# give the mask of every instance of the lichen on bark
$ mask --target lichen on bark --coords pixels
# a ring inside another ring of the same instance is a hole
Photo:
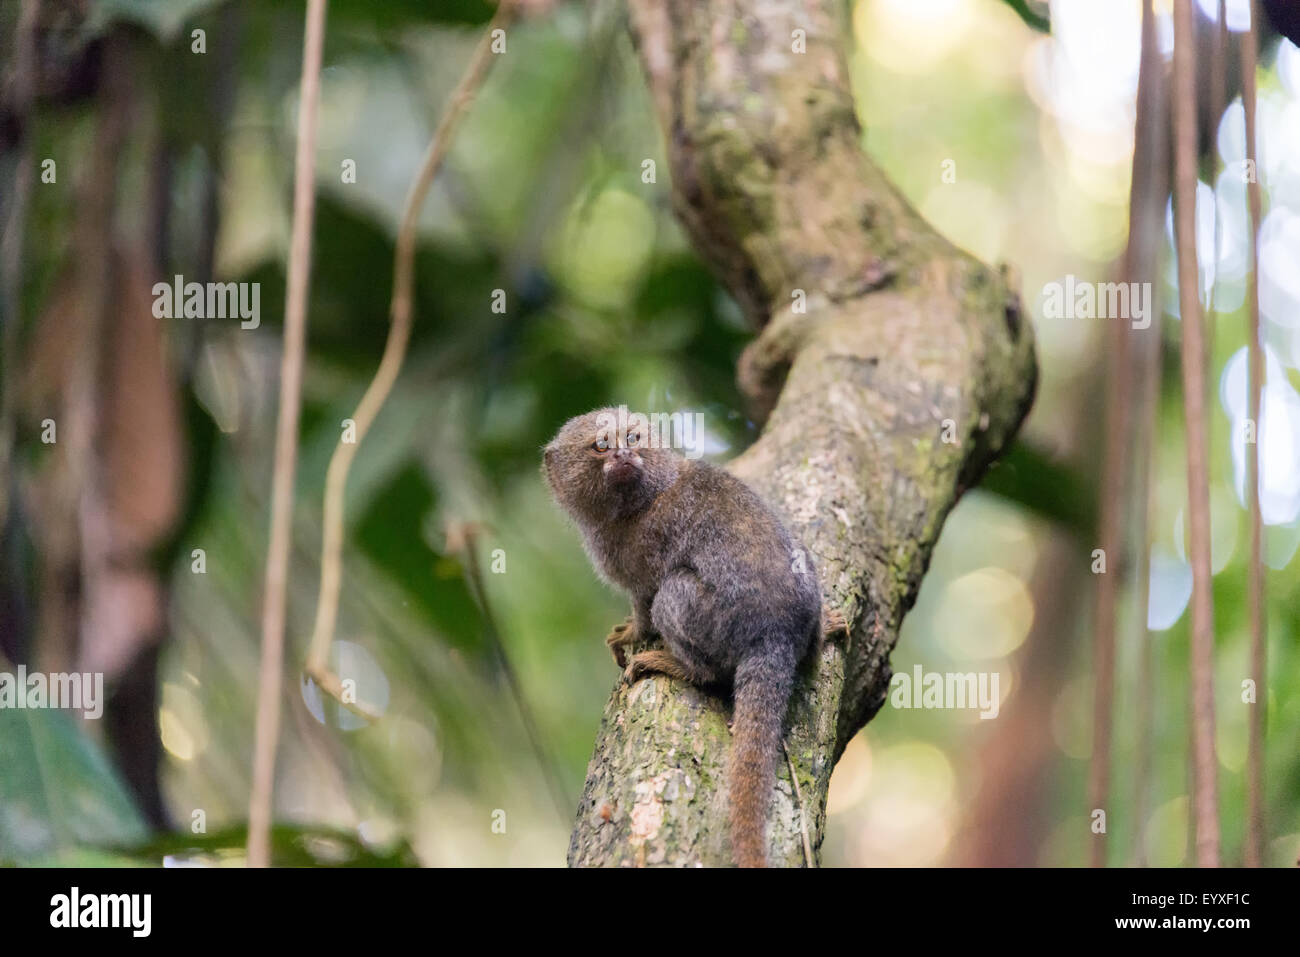
[[[739,302],[758,334],[739,361],[738,381],[765,427],[759,440],[729,466],[776,507],[816,560],[826,605],[845,613],[850,636],[823,642],[806,660],[793,696],[768,826],[769,864],[797,866],[805,862],[804,829],[815,857],[820,851],[830,773],[848,741],[883,704],[890,676],[889,658],[948,512],[1011,439],[1032,401],[1036,374],[1031,333],[1007,270],[993,270],[945,241],[918,216],[864,153],[848,81],[838,0],[630,0],[631,26],[668,148],[675,210],[697,250]],[[732,862],[725,805],[730,703],[663,676],[615,688],[604,713],[571,839],[568,863],[579,866],[722,865]],[[793,312],[794,291],[802,290],[806,313]],[[797,31],[802,29],[807,51],[794,52]]]

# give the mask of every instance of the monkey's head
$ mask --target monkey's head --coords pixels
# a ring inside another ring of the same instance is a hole
[[[543,473],[557,502],[576,519],[594,521],[629,515],[648,507],[657,495],[673,484],[682,465],[682,459],[668,447],[661,447],[645,415],[629,412],[624,408],[604,408],[570,419],[544,449]]]

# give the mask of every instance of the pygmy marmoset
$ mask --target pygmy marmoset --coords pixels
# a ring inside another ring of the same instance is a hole
[[[610,407],[570,419],[544,449],[544,475],[556,499],[580,528],[588,554],[603,578],[629,592],[634,614],[606,639],[628,682],[658,672],[701,686],[731,687],[734,693],[733,745],[729,771],[730,830],[735,861],[743,867],[766,864],[766,818],[795,670],[822,627],[820,589],[811,561],[772,510],[741,480],[720,468],[680,456],[647,430]],[[624,645],[655,634],[662,637],[664,649],[643,651],[625,661]]]

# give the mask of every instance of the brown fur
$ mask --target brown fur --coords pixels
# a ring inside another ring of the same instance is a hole
[[[620,666],[625,666],[623,647],[641,637],[662,636],[665,648],[632,656],[624,675],[630,682],[647,673],[665,673],[699,686],[731,686],[735,701],[729,783],[731,836],[735,861],[743,867],[766,864],[766,821],[784,722],[796,668],[821,628],[821,597],[812,561],[762,499],[732,474],[702,462],[686,460],[668,448],[655,447],[646,430],[634,427],[616,435],[616,409],[601,409],[568,421],[544,451],[543,472],[557,501],[576,522],[597,572],[630,595],[634,611],[629,623],[614,630],[607,640]]]

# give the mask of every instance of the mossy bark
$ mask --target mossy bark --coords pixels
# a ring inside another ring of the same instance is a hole
[[[797,866],[805,863],[804,829],[815,857],[820,849],[830,772],[846,744],[884,702],[890,676],[889,660],[903,615],[912,605],[946,515],[1014,435],[1032,400],[1036,374],[1031,332],[1006,271],[988,268],[941,238],[911,208],[864,153],[845,66],[839,0],[630,0],[631,24],[668,147],[676,212],[697,248],[740,303],[759,334],[739,361],[739,383],[765,424],[761,438],[730,466],[778,508],[816,560],[827,606],[841,610],[850,623],[849,637],[826,641],[808,658],[794,694],[768,829],[769,864]],[[606,708],[570,843],[570,865],[723,865],[732,862],[725,810],[730,703],[662,676],[615,689]]]

